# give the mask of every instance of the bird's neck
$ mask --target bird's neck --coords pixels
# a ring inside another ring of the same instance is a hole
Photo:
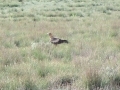
[[[53,37],[54,39],[53,35],[50,35],[51,40]]]

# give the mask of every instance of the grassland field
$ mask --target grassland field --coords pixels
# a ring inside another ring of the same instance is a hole
[[[0,0],[0,90],[120,90],[120,0]],[[53,33],[54,36],[66,39],[71,43],[68,44],[61,44],[56,47],[50,43],[49,35],[48,37],[47,33],[49,32]]]

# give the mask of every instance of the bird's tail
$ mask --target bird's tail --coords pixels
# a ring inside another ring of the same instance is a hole
[[[63,43],[70,43],[66,40],[62,40]]]

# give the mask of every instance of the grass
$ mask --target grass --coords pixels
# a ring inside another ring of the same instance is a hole
[[[0,1],[0,47],[0,89],[3,90],[56,90],[116,90],[120,90],[120,77],[119,73],[120,55],[120,20],[120,1],[116,0],[112,1],[112,0],[107,1],[103,0],[74,0],[70,1],[64,0],[61,1],[57,0],[52,1],[50,0],[6,0],[4,1]],[[63,38],[68,40],[70,44],[61,44],[56,47],[49,42],[49,36],[46,34],[49,32],[53,33],[54,36]]]
[[[88,70],[86,73],[86,78],[85,82],[86,86],[88,89],[88,90],[99,89],[97,88],[102,88],[102,83],[103,85],[102,78],[98,72],[100,71],[94,69],[92,70]]]

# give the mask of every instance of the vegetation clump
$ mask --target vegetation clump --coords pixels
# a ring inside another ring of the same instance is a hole
[[[120,90],[120,72],[119,68],[120,60],[120,0],[104,0],[104,2],[100,0],[0,0],[0,90],[62,90]],[[50,32],[54,35],[70,42],[67,44],[62,44],[55,46],[50,43],[49,36],[46,34]]]

